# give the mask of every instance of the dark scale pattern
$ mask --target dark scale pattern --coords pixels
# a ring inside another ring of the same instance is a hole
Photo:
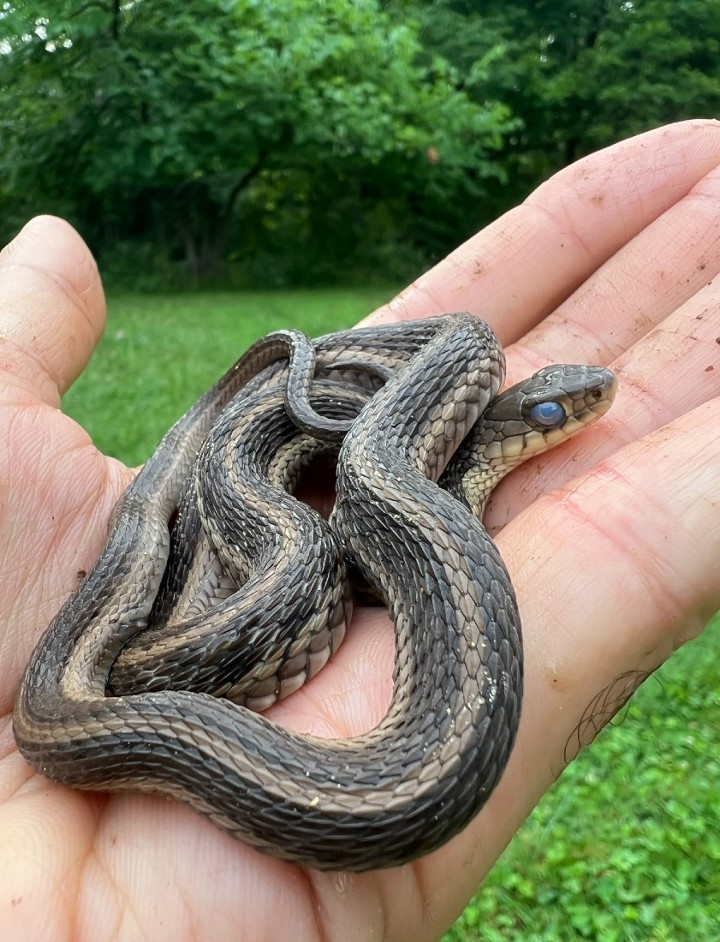
[[[169,565],[158,608],[165,617],[131,639],[114,664],[109,681],[110,690],[117,695],[169,689],[190,690],[226,696],[241,704],[254,695],[270,702],[281,695],[281,666],[267,676],[263,665],[283,664],[292,655],[300,672],[313,673],[302,656],[332,646],[332,631],[345,623],[348,594],[342,551],[327,523],[316,513],[286,492],[296,475],[297,463],[320,451],[316,442],[312,451],[303,449],[297,428],[284,411],[284,390],[272,388],[255,395],[250,412],[244,398],[230,404],[212,430],[200,452],[192,487],[192,499],[183,509],[178,536],[172,543]],[[166,620],[172,609],[162,597],[174,587],[169,578],[181,585],[192,558],[188,548],[196,549],[200,519],[210,545],[236,583],[238,589],[216,605],[189,618]],[[366,402],[368,397],[334,383],[320,382],[315,397],[326,406],[331,396],[333,411],[352,420]],[[280,474],[270,475],[279,448],[293,443],[292,459],[283,464]],[[293,646],[293,639],[300,634],[304,644]]]
[[[97,564],[45,633],[28,667],[16,706],[14,728],[21,752],[37,770],[62,783],[88,789],[135,789],[178,798],[251,846],[289,860],[326,869],[364,869],[401,864],[442,844],[466,825],[492,792],[512,747],[519,718],[522,681],[520,629],[514,594],[501,559],[478,519],[434,483],[464,436],[497,392],[503,369],[502,355],[488,327],[469,315],[453,315],[415,324],[345,332],[315,341],[314,352],[303,336],[285,331],[261,340],[170,432],[118,505],[107,547]],[[240,705],[199,692],[173,689],[184,646],[197,643],[201,674],[221,657],[220,686],[238,685],[237,673],[249,669],[259,699],[303,657],[318,660],[318,646],[334,633],[346,603],[337,539],[367,584],[385,600],[396,625],[396,660],[393,701],[385,719],[368,735],[336,743],[294,735]],[[331,442],[382,378],[391,376],[352,425],[339,452],[337,508],[329,526],[285,493],[313,452],[308,435]],[[172,680],[149,692],[131,673],[132,664],[155,678],[165,669],[143,655],[154,643],[171,644]],[[251,668],[224,624],[227,613],[237,616],[261,661]],[[112,664],[125,647],[112,677],[127,676],[127,694],[105,695]],[[158,620],[183,622],[183,646],[168,641]],[[191,616],[196,594],[213,596],[208,612]],[[209,543],[229,567],[230,575],[218,576],[218,561],[206,562]],[[270,622],[283,620],[278,655],[270,645]],[[303,433],[287,420],[279,399],[288,396]],[[462,487],[471,469],[468,461],[451,489],[471,504]],[[495,464],[472,446],[487,475],[495,473]],[[314,374],[336,382],[309,386]],[[168,560],[182,572],[165,574]]]

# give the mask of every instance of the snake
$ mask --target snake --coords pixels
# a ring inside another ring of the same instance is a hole
[[[311,341],[298,331],[277,331],[258,341],[168,432],[115,506],[104,551],[43,634],[26,668],[14,709],[14,734],[21,753],[35,770],[62,785],[99,791],[140,791],[179,800],[243,843],[286,861],[323,870],[361,871],[401,865],[438,848],[469,824],[497,785],[515,742],[520,716],[523,671],[520,616],[508,571],[481,518],[493,488],[514,466],[571,437],[610,409],[618,382],[607,367],[549,366],[503,393],[504,354],[491,328],[475,315],[457,313],[406,323],[339,331]],[[391,705],[376,727],[363,735],[333,740],[291,732],[258,712],[310,680],[336,652],[347,629],[355,584],[385,605],[395,627],[395,662]],[[329,520],[292,494],[319,454],[336,462],[336,495]]]

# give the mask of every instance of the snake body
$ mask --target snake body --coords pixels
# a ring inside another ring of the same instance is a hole
[[[497,395],[504,373],[504,358],[492,331],[476,317],[461,313],[406,325],[343,332],[310,342],[290,331],[260,340],[170,431],[117,505],[104,553],[44,634],[25,673],[14,714],[15,737],[24,756],[40,773],[70,786],[100,790],[135,789],[180,799],[247,844],[284,859],[324,869],[360,870],[401,864],[436,848],[462,829],[482,806],[502,774],[516,735],[522,691],[520,621],[510,579],[494,544],[469,506],[480,513],[497,478],[514,464],[566,437],[608,409],[615,389],[611,371],[577,366],[561,380],[535,380],[561,403],[562,419],[522,409],[538,390]],[[388,714],[371,733],[332,742],[291,733],[246,707],[264,707],[313,675],[341,641],[349,611],[346,562],[385,603],[397,629],[394,691]],[[302,468],[318,450],[338,451],[337,501],[329,524],[289,494]]]

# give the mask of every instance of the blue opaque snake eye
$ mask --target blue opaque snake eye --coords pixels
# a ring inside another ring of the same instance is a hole
[[[549,428],[557,428],[563,425],[566,419],[566,414],[564,409],[559,403],[552,401],[548,401],[535,404],[530,411],[530,416],[535,422],[544,427]]]

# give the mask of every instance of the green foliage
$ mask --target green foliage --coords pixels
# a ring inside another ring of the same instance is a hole
[[[330,0],[320,5],[304,0],[196,0],[181,4],[166,0],[121,5],[107,1],[81,5],[58,2],[51,16],[40,16],[45,3],[17,3],[5,13],[6,46],[0,79],[8,106],[0,120],[4,144],[0,167],[10,195],[21,200],[23,213],[45,202],[71,216],[95,243],[143,233],[184,255],[195,273],[206,272],[225,255],[230,241],[245,248],[239,230],[245,218],[237,203],[246,192],[249,205],[293,200],[302,219],[301,202],[305,201],[305,226],[312,227],[312,204],[324,203],[328,188],[336,194],[351,180],[359,203],[364,185],[407,198],[422,179],[448,196],[457,189],[470,167],[476,176],[498,175],[486,151],[499,147],[506,114],[500,105],[478,106],[456,87],[453,69],[439,58],[423,66],[414,26],[391,21],[374,0]]]
[[[80,228],[116,285],[147,287],[196,283],[273,286],[408,279],[447,252],[558,169],[581,155],[658,124],[694,116],[720,116],[720,0],[323,0],[132,0],[55,0],[5,0],[0,9],[0,175],[1,237],[8,238],[31,213],[50,210],[66,216]]]
[[[422,21],[421,39],[426,49],[449,59],[461,75],[469,79],[468,90],[478,102],[485,96],[503,102],[519,120],[517,132],[507,136],[504,160],[510,185],[494,205],[494,213],[504,209],[554,170],[594,150],[655,126],[689,117],[720,117],[720,0],[522,0],[478,2],[471,0],[436,0],[430,3],[392,3],[406,14],[413,9]],[[490,61],[492,68],[482,67],[480,82],[475,78],[478,64]]]

